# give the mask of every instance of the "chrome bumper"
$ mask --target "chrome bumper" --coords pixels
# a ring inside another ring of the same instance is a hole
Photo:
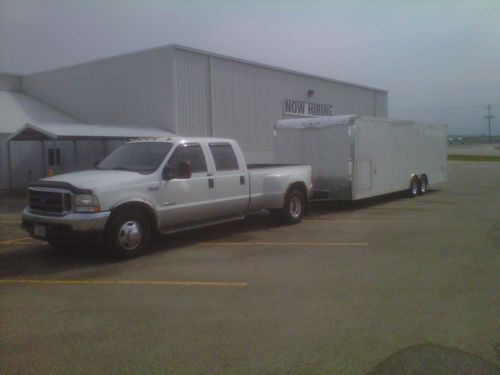
[[[29,211],[29,208],[24,208],[22,215],[22,221],[27,221],[44,224],[63,225],[69,225],[75,232],[94,231],[99,231],[104,229],[111,212],[109,211],[94,213],[70,213],[63,216],[57,216],[37,214]]]

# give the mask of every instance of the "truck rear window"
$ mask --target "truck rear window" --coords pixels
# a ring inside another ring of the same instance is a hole
[[[232,147],[229,143],[213,143],[209,146],[215,162],[216,170],[218,171],[239,170],[238,162],[236,156]]]

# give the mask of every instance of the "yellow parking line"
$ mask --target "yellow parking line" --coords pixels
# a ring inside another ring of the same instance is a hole
[[[413,222],[416,220],[412,219],[330,219],[326,218],[324,219],[304,219],[304,221],[313,222],[348,222],[346,223],[353,222]]]
[[[38,244],[38,242],[32,241],[28,242],[22,241],[24,242],[19,241],[17,242],[15,242],[6,244],[2,244],[1,243],[0,248],[5,247],[13,246],[18,245],[23,245]]]
[[[28,238],[22,238],[9,240],[0,242],[0,244],[10,244],[14,242],[30,240],[34,240],[30,237],[26,237]]]
[[[211,245],[234,246],[254,246],[258,245],[267,246],[367,246],[369,243],[359,242],[203,242],[199,244],[206,245]]]
[[[0,220],[0,224],[19,224],[22,222],[18,220],[15,221],[11,220]]]
[[[156,286],[154,285],[169,286],[203,286],[226,287],[245,287],[249,284],[245,282],[237,282],[187,281],[178,281],[156,280],[65,280],[43,279],[0,279],[0,284],[8,284],[12,285],[21,284],[48,285],[149,285]]]

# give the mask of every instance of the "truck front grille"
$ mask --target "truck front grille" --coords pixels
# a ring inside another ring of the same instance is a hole
[[[59,192],[44,191],[38,190],[29,189],[28,192],[29,202],[29,206],[32,211],[53,214],[61,214],[67,211],[71,210],[71,198],[70,194]]]

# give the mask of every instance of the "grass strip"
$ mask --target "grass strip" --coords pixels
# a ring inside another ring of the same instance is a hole
[[[448,155],[448,160],[459,161],[484,161],[488,162],[495,161],[500,161],[500,156],[488,155],[469,155],[455,154],[453,155]]]

